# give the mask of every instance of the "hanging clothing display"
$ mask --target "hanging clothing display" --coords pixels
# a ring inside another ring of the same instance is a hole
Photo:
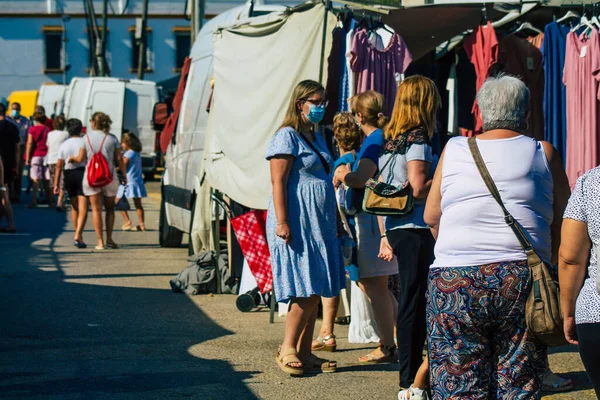
[[[471,35],[465,40],[464,47],[468,57],[475,68],[477,77],[476,82],[476,90],[478,91],[486,80],[490,75],[491,67],[497,62],[498,56],[498,40],[494,28],[489,21],[487,25],[477,26]],[[475,119],[475,132],[481,132],[483,125],[476,99],[472,108],[472,113]]]
[[[345,63],[344,74],[342,78],[343,82],[341,90],[342,107],[341,111],[350,111],[348,101],[355,94],[356,84],[356,74],[352,69],[351,63],[352,57],[352,52],[351,52],[353,40],[356,33],[355,29],[357,25],[356,21],[352,19],[349,25],[348,31],[346,35],[346,51],[345,55],[346,61]]]
[[[327,77],[326,91],[329,102],[325,115],[322,121],[323,126],[333,124],[333,119],[336,113],[340,108],[339,104],[341,81],[342,77],[340,74],[345,63],[345,41],[346,37],[345,32],[341,27],[336,27],[332,33],[332,45],[330,54],[327,61],[328,79]]]
[[[493,68],[495,73],[501,72],[518,77],[524,82],[529,89],[530,95],[529,114],[527,128],[524,134],[537,140],[544,140],[544,123],[543,104],[544,82],[544,73],[542,55],[539,49],[534,46],[527,40],[514,35],[509,35],[500,40],[498,46],[498,58],[497,63]]]
[[[598,31],[592,29],[589,38],[586,34],[579,35],[574,32],[568,33],[567,38],[563,81],[566,87],[567,145],[566,171],[572,189],[578,177],[599,164],[598,151],[599,124],[598,115],[599,110],[598,85],[600,66],[600,40]]]
[[[566,40],[570,30],[569,26],[565,26],[561,25],[556,22],[552,22],[545,27],[544,40],[542,49],[545,78],[544,84],[545,88],[543,101],[544,119],[544,139],[552,144],[557,150],[561,156],[563,165],[566,165],[566,143],[567,139],[566,104],[566,88],[563,82],[563,74],[565,62],[566,46]]]
[[[387,110],[387,116],[391,115],[397,90],[396,74],[402,74],[413,59],[404,41],[399,35],[395,34],[391,38],[390,42],[384,50],[380,51],[373,47],[369,41],[367,30],[360,30],[356,34],[353,40],[351,51],[351,69],[358,74],[356,90],[358,94],[369,90],[374,90],[382,94],[386,102]]]
[[[541,50],[543,46],[544,38],[545,37],[544,33],[541,33],[535,36],[531,37],[530,37],[527,39],[532,45]]]

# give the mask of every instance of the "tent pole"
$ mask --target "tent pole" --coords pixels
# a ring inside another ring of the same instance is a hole
[[[320,61],[319,78],[319,83],[323,84],[324,67],[325,57],[325,52],[327,33],[327,28],[328,14],[331,7],[331,0],[326,0],[325,5],[324,18],[323,23],[323,27],[322,44]]]

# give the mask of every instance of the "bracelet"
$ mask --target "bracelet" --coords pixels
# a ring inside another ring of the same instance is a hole
[[[282,221],[284,222],[279,222],[278,221],[277,226],[286,225],[288,224],[287,221]]]
[[[387,234],[383,234],[382,236],[381,234],[381,238],[383,238],[387,237]]]

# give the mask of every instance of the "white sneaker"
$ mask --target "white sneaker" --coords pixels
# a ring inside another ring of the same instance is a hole
[[[398,396],[398,400],[429,400],[429,398],[426,391],[422,389],[415,388],[411,386],[409,389],[401,390],[399,391]]]

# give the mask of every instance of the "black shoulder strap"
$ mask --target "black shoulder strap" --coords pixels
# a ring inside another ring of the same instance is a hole
[[[324,168],[327,175],[331,174],[330,173],[330,167],[329,165],[321,153],[303,134],[299,132],[299,133],[302,138],[315,153],[316,153],[320,160]],[[315,140],[317,140],[316,137],[316,133],[315,136]]]
[[[489,191],[501,208],[504,214],[505,223],[509,226],[517,238],[526,253],[533,250],[533,247],[522,230],[513,217],[506,208],[503,202],[500,194],[493,180],[477,146],[476,137],[470,137],[468,140],[468,144],[476,165]]]

